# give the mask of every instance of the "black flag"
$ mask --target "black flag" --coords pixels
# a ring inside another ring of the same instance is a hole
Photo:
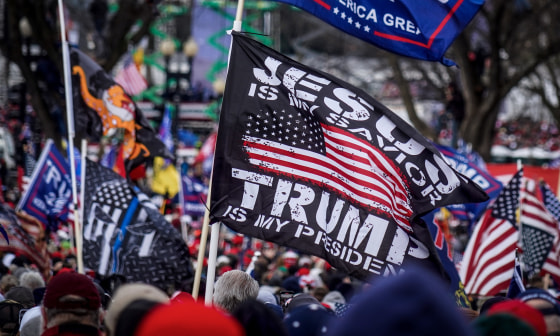
[[[76,49],[71,49],[71,56],[73,80],[72,85],[76,132],[83,134],[97,142],[103,136],[112,136],[118,131],[123,132],[123,154],[127,172],[140,165],[150,158],[158,156],[171,159],[173,155],[159,138],[144,115],[131,98],[125,92],[101,67],[85,54]]]
[[[417,234],[427,231],[424,223],[414,219],[419,215],[448,204],[486,201],[488,197],[476,184],[450,167],[436,148],[408,124],[361,90],[332,76],[305,66],[245,36],[234,33],[226,88],[220,120],[212,184],[211,222],[221,221],[236,231],[297,249],[323,258],[336,267],[360,278],[396,273],[410,264],[424,263],[433,266],[433,243],[429,235]]]
[[[84,239],[83,253],[85,266],[104,276],[117,273],[125,276],[129,281],[149,283],[164,289],[184,282],[193,276],[189,252],[187,247],[179,232],[167,222],[147,196],[131,185],[127,181],[111,170],[89,160],[86,167],[86,178],[83,235]]]

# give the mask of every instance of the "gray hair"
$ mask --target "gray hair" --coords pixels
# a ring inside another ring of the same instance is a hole
[[[224,273],[216,282],[214,288],[213,300],[214,304],[232,314],[238,306],[243,302],[249,299],[256,299],[259,291],[259,286],[258,282],[245,272],[238,270],[232,270]]]
[[[32,290],[39,288],[45,287],[45,282],[41,275],[37,272],[33,271],[29,271],[29,272],[24,273],[20,276],[19,280],[20,286],[26,287],[31,289]]]

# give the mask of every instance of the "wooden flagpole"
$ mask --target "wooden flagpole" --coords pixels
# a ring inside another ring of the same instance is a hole
[[[212,227],[211,239],[210,246],[208,263],[206,280],[205,303],[208,306],[212,305],[212,300],[215,277],[217,254],[220,232],[220,223],[215,223]],[[207,207],[204,218],[197,261],[197,266],[195,274],[195,278],[192,294],[196,301],[198,295],[205,251],[209,222],[209,214],[211,194],[213,170],[212,170],[207,199]],[[239,0],[237,5],[236,16],[233,26],[233,31],[241,31],[244,4],[244,0]],[[229,66],[229,55],[228,57],[228,68]],[[230,55],[231,53],[231,46],[230,48]]]
[[[72,198],[74,209],[78,211],[78,201],[76,175],[74,153],[74,140],[75,132],[74,127],[73,108],[72,87],[69,54],[68,43],[66,37],[64,9],[62,0],[58,0],[59,17],[59,21],[61,36],[61,43],[63,59],[64,80],[65,92],[66,113],[67,123],[69,155],[70,166],[72,187]],[[79,227],[80,216],[75,216],[75,226]],[[81,274],[83,271],[78,270]]]

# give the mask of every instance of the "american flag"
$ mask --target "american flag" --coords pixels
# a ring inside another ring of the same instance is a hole
[[[560,202],[549,186],[545,182],[541,182],[541,189],[543,197],[543,202],[546,208],[556,220],[556,238],[554,241],[552,249],[548,255],[546,260],[542,267],[542,271],[543,271],[552,275],[555,281],[560,281],[560,232],[558,226],[558,222],[560,219]]]
[[[298,110],[282,111],[269,112],[263,111],[257,112],[249,118],[244,142],[251,163],[267,170],[292,177],[305,180],[351,198],[360,203],[363,207],[391,214],[398,224],[408,231],[412,231],[409,223],[412,212],[407,189],[392,162],[377,148],[341,129],[321,124],[308,113],[304,115]]]
[[[525,179],[527,185],[522,189],[521,202],[521,231],[520,229],[523,252],[522,258],[527,271],[531,274],[538,274],[548,255],[551,250],[558,231],[556,219],[547,211],[542,201],[538,198],[537,193],[536,182],[531,179]]]
[[[147,82],[132,59],[132,55],[130,53],[125,56],[123,66],[118,72],[114,79],[126,92],[128,94],[133,96],[139,94],[147,88]]]
[[[488,296],[494,295],[508,288],[514,266],[514,252],[518,245],[519,234],[516,224],[516,212],[519,206],[520,188],[523,172],[521,168],[503,189],[492,206],[487,210],[476,226],[466,248],[461,266],[460,275],[465,287],[465,293],[470,294],[476,294]]]

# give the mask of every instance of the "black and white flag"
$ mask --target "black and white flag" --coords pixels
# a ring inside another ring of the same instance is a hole
[[[123,274],[129,281],[149,283],[164,289],[181,283],[193,276],[193,272],[188,249],[179,232],[165,220],[147,196],[131,185],[123,178],[111,170],[89,160],[87,160],[83,233],[84,241],[83,253],[85,266],[104,276],[112,274]]]

